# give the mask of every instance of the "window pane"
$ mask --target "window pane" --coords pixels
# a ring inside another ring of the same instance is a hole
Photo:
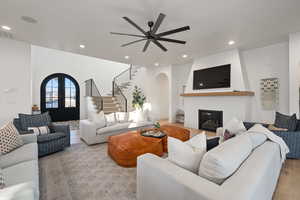
[[[76,89],[75,88],[73,89],[72,87],[71,92],[71,97],[74,97],[75,99],[76,95]]]
[[[76,97],[72,97],[71,100],[71,107],[76,107]]]
[[[46,103],[45,101],[46,105],[46,108],[52,108],[52,98],[46,98]]]
[[[70,98],[65,98],[65,107],[70,107]]]
[[[46,108],[58,108],[58,78],[54,78],[50,80],[49,80],[46,85]]]
[[[58,98],[53,98],[52,101],[52,108],[58,108]]]
[[[71,97],[71,89],[69,88],[65,88],[65,95],[66,99],[67,97]]]
[[[53,92],[52,97],[57,98],[58,98],[58,88],[53,88]]]

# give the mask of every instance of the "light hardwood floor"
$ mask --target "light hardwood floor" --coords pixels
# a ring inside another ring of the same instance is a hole
[[[285,163],[282,169],[280,176],[275,193],[274,192],[273,200],[300,200],[300,160],[296,160],[288,159]],[[71,144],[81,143],[82,141],[80,140],[79,131],[71,131]],[[191,131],[191,135],[202,133],[202,131],[197,129],[186,128]],[[212,137],[215,136],[215,133],[206,131],[205,133],[208,137]],[[165,119],[164,121],[160,121],[160,125],[169,124]],[[183,125],[181,124],[172,123],[171,125],[183,127]]]

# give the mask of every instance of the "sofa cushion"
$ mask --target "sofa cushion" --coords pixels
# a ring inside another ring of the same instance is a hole
[[[96,123],[97,125],[97,127],[102,128],[106,126],[106,120],[105,115],[103,111],[99,112],[100,113],[95,112],[91,113],[92,122]]]
[[[48,112],[46,112],[42,114],[36,114],[32,115],[28,114],[19,114],[20,121],[21,127],[23,131],[27,131],[29,127],[33,127],[48,126],[51,124],[51,118]]]
[[[0,156],[0,168],[6,168],[11,166],[25,161],[36,160],[38,157],[38,150],[37,143],[29,143],[22,146],[7,154]]]
[[[296,130],[298,121],[297,122],[296,114],[294,114],[291,116],[282,114],[278,112],[276,112],[275,122],[274,125],[279,128],[286,128],[290,131],[294,131]]]
[[[250,137],[252,144],[252,148],[254,149],[258,147],[260,145],[264,143],[267,139],[266,135],[259,133],[244,133],[246,134]],[[251,131],[251,129],[248,130]]]
[[[3,170],[4,177],[6,181],[6,185],[7,187],[18,184],[26,182],[32,182],[35,189],[38,191],[39,185],[39,179],[38,172],[39,174],[38,167],[38,161],[36,160],[30,160],[32,161],[28,161],[20,163],[4,169]]]
[[[62,132],[58,132],[49,134],[43,135],[41,135],[37,137],[37,142],[39,143],[46,142],[59,139],[66,137],[66,134]]]
[[[235,172],[244,161],[248,157],[252,150],[252,144],[251,140],[248,135],[243,134],[226,141],[208,152],[204,156],[200,164],[199,171],[200,176],[218,184],[222,184],[225,180]]]
[[[116,119],[119,123],[124,123],[129,121],[129,113],[127,112],[117,112],[115,113]]]
[[[194,173],[196,173],[199,167],[200,162],[203,156],[206,151],[206,138],[205,134],[198,134],[198,135],[193,137],[193,138],[186,142],[184,142],[178,139],[172,137],[168,137],[168,160],[181,167],[190,171]]]
[[[1,129],[0,127],[0,155],[6,154],[23,145],[23,142],[17,130],[13,124],[14,123],[10,122],[2,127]]]
[[[103,134],[114,132],[117,132],[121,130],[127,131],[139,128],[140,127],[148,126],[154,124],[151,122],[143,122],[135,123],[127,122],[125,123],[119,123],[109,126],[103,128],[97,129],[97,133],[98,135]]]
[[[111,126],[117,123],[117,122],[116,118],[115,113],[109,113],[111,114],[107,114],[105,115],[106,121],[106,126]]]
[[[128,122],[126,123],[119,123],[109,126],[103,128],[97,129],[97,134],[101,134],[109,132],[113,132],[118,130],[128,128],[128,126],[131,124]]]

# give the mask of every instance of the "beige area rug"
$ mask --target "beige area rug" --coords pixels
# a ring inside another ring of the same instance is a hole
[[[132,200],[136,199],[136,168],[123,168],[117,165],[107,154],[107,144],[88,146],[85,144],[77,144],[72,146],[64,151],[39,159],[40,177],[40,199],[43,200]]]

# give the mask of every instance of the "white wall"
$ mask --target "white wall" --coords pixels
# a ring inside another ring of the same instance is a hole
[[[132,87],[127,91],[126,95],[131,102],[132,90],[133,86],[136,85],[142,89],[147,99],[146,101],[151,104],[151,111],[150,116],[153,120],[157,120],[161,119],[161,115],[166,116],[163,118],[168,118],[171,122],[172,114],[172,100],[173,102],[171,90],[170,88],[172,83],[171,70],[171,66],[160,66],[158,67],[143,67],[139,68],[138,73],[134,78],[132,82]],[[162,74],[166,76],[168,81],[163,87],[168,87],[168,94],[163,96],[168,96],[168,103],[164,104],[168,106],[168,108],[164,107],[161,111],[160,105],[161,101],[165,101],[165,99],[161,97],[161,84],[157,81],[157,77]]]
[[[188,62],[188,63],[176,65],[172,65],[171,71],[172,81],[172,87],[171,85],[172,91],[172,119],[173,123],[175,121],[176,113],[179,109],[182,110],[184,110],[184,97],[183,97],[179,95],[183,93],[183,86],[185,86],[187,85],[187,81],[192,68],[193,62]]]
[[[295,34],[290,34],[289,41],[289,92],[289,97],[290,95],[289,104],[289,108],[290,114],[295,113],[297,113],[298,118],[299,116],[299,97],[300,77],[300,33],[293,33]]]
[[[289,56],[288,54],[289,50],[289,46],[287,42],[285,43],[281,43],[261,48],[253,49],[241,52],[241,56],[242,64],[248,76],[250,90],[255,92],[255,96],[251,98],[252,102],[252,109],[248,111],[250,111],[249,116],[252,121],[266,122],[273,123],[275,117],[274,110],[268,111],[263,109],[261,105],[260,80],[267,78],[279,78],[280,83],[279,94],[279,106],[277,111],[288,114],[289,112],[289,77],[288,62]]]
[[[195,59],[190,73],[188,78],[186,92],[189,93],[196,93],[201,91],[199,90],[193,90],[193,71],[201,69],[213,67],[222,65],[227,64],[231,64],[231,87],[229,88],[217,89],[202,89],[201,92],[225,91],[239,90],[242,91],[246,89],[244,80],[243,73],[240,61],[239,52],[238,50],[231,50],[233,51],[229,51],[209,56],[201,58]]]
[[[276,77],[280,79],[280,103],[278,111],[285,113],[289,113],[289,104],[288,85],[289,81],[288,50],[288,43],[281,43],[270,46],[244,51],[236,50],[196,59],[193,65],[187,84],[187,93],[200,92],[192,89],[193,85],[193,71],[197,69],[216,66],[230,63],[232,67],[231,78],[232,80],[231,89],[217,89],[201,90],[201,92],[243,90],[255,91],[255,97],[241,97],[237,96],[233,97],[185,97],[184,109],[185,113],[185,124],[187,127],[198,128],[198,109],[219,110],[223,110],[223,120],[225,124],[228,121],[234,116],[246,121],[274,122],[274,115],[275,111],[266,111],[262,110],[260,98],[260,79]]]
[[[156,81],[156,90],[159,98],[157,98],[157,102],[154,103],[157,105],[159,114],[159,119],[162,120],[169,119],[169,82],[168,77],[166,74],[162,73],[158,75],[157,74]]]
[[[33,100],[34,104],[40,105],[40,86],[44,78],[54,73],[65,73],[71,76],[76,79],[80,86],[80,115],[81,119],[86,118],[86,111],[84,96],[84,81],[92,78],[94,79],[101,94],[105,96],[106,94],[111,92],[112,84],[112,78],[123,71],[129,67],[127,64],[124,64],[96,58],[84,56],[80,55],[57,50],[40,47],[36,46],[32,46],[31,50],[32,52],[31,58],[32,66]]]
[[[30,45],[25,43],[11,40],[4,39],[0,39],[0,68],[1,72],[0,85],[0,126],[16,117],[18,113],[30,113],[32,104],[31,101],[31,80],[30,57]]]

